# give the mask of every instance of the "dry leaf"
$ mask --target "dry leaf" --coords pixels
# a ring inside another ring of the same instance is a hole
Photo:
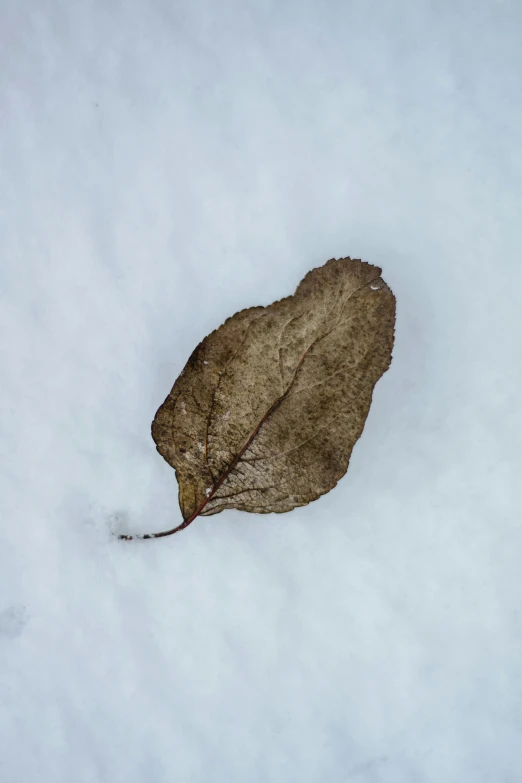
[[[307,274],[293,295],[265,307],[254,307],[235,314],[202,341],[194,351],[167,398],[157,412],[152,425],[152,435],[160,454],[175,468],[179,487],[179,501],[184,521],[172,530],[144,536],[148,538],[169,535],[189,525],[198,515],[210,515],[232,508],[255,513],[284,512],[307,504],[332,489],[347,470],[351,452],[365,425],[375,384],[390,365],[394,336],[395,296],[380,276],[381,269],[358,260],[347,258],[330,261]]]

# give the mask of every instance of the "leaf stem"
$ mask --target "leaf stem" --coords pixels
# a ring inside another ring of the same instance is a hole
[[[199,507],[192,515],[177,526],[170,530],[157,533],[147,534],[137,534],[133,535],[129,534],[122,534],[118,535],[118,539],[121,540],[131,541],[137,539],[153,539],[168,536],[176,533],[186,528],[199,514],[201,509]]]

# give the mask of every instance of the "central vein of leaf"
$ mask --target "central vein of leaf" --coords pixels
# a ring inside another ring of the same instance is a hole
[[[277,408],[289,394],[294,385],[299,372],[306,358],[314,346],[337,329],[341,322],[340,318],[333,327],[329,330],[315,338],[301,356],[297,364],[291,379],[285,392],[271,405],[255,427],[252,433],[239,451],[214,485],[211,492],[204,499],[201,503],[187,520],[185,526],[189,524],[200,514],[212,499],[218,490],[236,467],[244,454],[248,449],[254,440],[263,425]],[[214,399],[222,377],[220,376],[213,398],[207,422],[207,436],[213,409]],[[374,282],[379,276],[352,291],[347,300],[353,297],[358,291]],[[237,350],[233,358],[237,356],[238,352]],[[231,364],[232,359],[228,364],[227,367]],[[241,344],[241,346],[244,342],[244,337]]]

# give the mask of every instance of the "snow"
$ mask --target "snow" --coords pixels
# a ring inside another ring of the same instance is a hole
[[[299,2],[204,0],[198,3],[6,0],[0,52],[0,346],[2,367],[0,461],[0,771],[5,783],[263,783],[363,781],[367,783],[516,782],[522,775],[521,521],[517,488],[522,467],[520,384],[522,215],[520,4],[506,0]],[[201,519],[171,538],[120,543],[112,533],[166,530],[181,521],[174,473],[157,453],[149,433],[152,417],[199,340],[239,309],[280,299],[314,266],[346,254],[376,263],[397,297],[398,315],[393,365],[376,389],[372,410],[347,475],[329,495],[287,515],[255,516],[232,511]]]

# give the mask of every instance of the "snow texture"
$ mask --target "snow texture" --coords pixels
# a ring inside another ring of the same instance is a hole
[[[0,778],[7,783],[442,783],[519,782],[522,777],[522,533],[518,484],[522,468],[520,377],[522,259],[522,6],[516,0],[258,1],[3,0],[0,30],[0,346],[2,367],[0,461]],[[156,452],[149,432],[152,418],[197,342],[236,310],[287,296],[311,267],[346,254],[380,265],[399,302],[394,362],[377,387],[370,415],[347,475],[328,496],[284,516],[259,516],[230,512],[199,520],[177,537],[120,543],[111,532],[154,532],[180,522],[174,473]]]

